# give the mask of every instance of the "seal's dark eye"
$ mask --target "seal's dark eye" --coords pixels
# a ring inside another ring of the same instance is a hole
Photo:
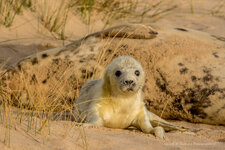
[[[136,76],[139,76],[140,75],[140,71],[138,70],[136,70],[135,73]]]
[[[118,78],[122,73],[121,71],[117,70],[115,73],[115,74]]]

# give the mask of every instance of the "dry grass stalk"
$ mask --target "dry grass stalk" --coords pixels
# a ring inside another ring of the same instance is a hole
[[[16,15],[21,14],[24,8],[30,8],[30,10],[34,10],[35,8],[35,4],[34,6],[35,1],[33,0],[1,0],[0,3],[0,25],[2,25],[6,27],[10,27],[12,24],[16,16]]]
[[[65,28],[67,21],[68,16],[70,8],[66,0],[61,0],[57,1],[53,0],[40,0],[37,7],[39,11],[37,11],[38,14],[40,19],[44,26],[46,28],[52,33],[53,33],[55,37],[63,40],[66,38],[65,35]]]

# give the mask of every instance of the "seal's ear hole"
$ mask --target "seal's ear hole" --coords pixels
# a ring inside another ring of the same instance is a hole
[[[115,73],[115,74],[117,77],[121,76],[122,72],[119,70],[118,69]]]
[[[136,70],[135,73],[136,76],[139,76],[140,75],[140,71],[138,70]]]

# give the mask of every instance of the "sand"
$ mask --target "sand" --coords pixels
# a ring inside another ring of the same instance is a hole
[[[48,150],[93,149],[109,150],[112,149],[122,150],[127,149],[131,150],[148,149],[160,149],[164,150],[171,149],[212,149],[221,150],[225,148],[225,127],[202,124],[197,124],[180,121],[173,122],[177,124],[189,127],[191,131],[195,133],[195,135],[191,135],[178,132],[172,132],[166,133],[166,139],[164,140],[157,139],[152,135],[148,135],[136,130],[128,130],[101,128],[83,128],[72,126],[70,122],[56,121],[51,122],[50,135],[47,130],[43,133],[39,133],[35,134],[33,130],[27,132],[27,125],[25,124],[19,125],[19,123],[15,122],[16,126],[7,131],[1,123],[0,126],[0,149],[5,150],[9,149],[22,150],[37,149]],[[20,59],[37,52],[67,44],[84,36],[89,33],[88,28],[79,18],[75,17],[69,20],[67,33],[70,33],[70,37],[64,41],[57,40],[44,28],[38,25],[37,20],[33,14],[27,13],[26,12],[21,16],[17,17],[12,27],[8,28],[0,27],[0,62],[4,62],[8,65],[15,63]],[[184,1],[176,0],[179,5],[178,9],[175,10],[166,16],[152,20],[150,19],[145,19],[144,22],[148,22],[152,21],[164,24],[171,24],[175,26],[185,27],[210,33],[225,38],[225,22],[224,17],[211,15],[209,10],[213,10],[213,6],[220,0],[199,0],[193,1],[194,5],[194,14],[191,13],[189,3]],[[10,131],[10,146],[5,140],[8,131]],[[101,29],[101,25],[95,24],[92,31],[93,32]],[[121,24],[121,21],[113,24],[111,25]]]
[[[12,128],[10,131],[10,148],[3,144],[4,143],[5,133],[8,131],[3,129],[2,124],[0,127],[0,148],[4,150],[12,149],[19,150],[27,150],[32,149],[36,150],[40,149],[45,150],[66,150],[75,149],[77,150],[82,149],[105,150],[105,149],[110,150],[116,149],[119,150],[129,149],[130,150],[137,150],[144,149],[142,150],[157,149],[165,150],[172,149],[187,149],[185,150],[194,149],[209,149],[223,150],[225,146],[225,127],[221,126],[216,126],[201,124],[196,124],[184,122],[172,122],[176,124],[184,125],[192,130],[195,135],[190,134],[186,133],[175,132],[170,132],[166,133],[166,137],[164,140],[155,138],[152,134],[145,134],[137,130],[132,129],[128,130],[103,128],[95,127],[84,128],[80,127],[76,127],[73,123],[64,121],[53,121],[49,123],[50,131],[48,127],[40,133],[35,134],[34,129],[27,131],[27,123],[17,124],[17,128]]]

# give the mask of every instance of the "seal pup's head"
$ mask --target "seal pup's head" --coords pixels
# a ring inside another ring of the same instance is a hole
[[[114,94],[131,95],[136,93],[143,87],[145,80],[145,74],[142,67],[140,63],[133,58],[128,56],[120,56],[112,61],[106,68],[104,74],[104,88],[107,88],[107,91],[110,91],[110,93],[116,95]]]

